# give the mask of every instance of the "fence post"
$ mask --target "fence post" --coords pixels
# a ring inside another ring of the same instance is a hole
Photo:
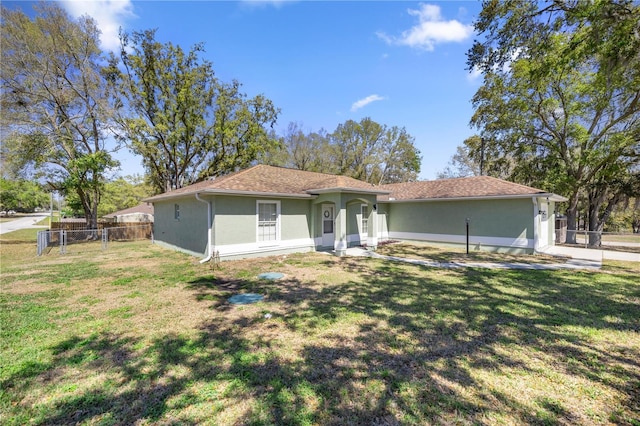
[[[102,230],[102,249],[105,250],[107,249],[108,241],[108,228],[104,227]]]
[[[588,248],[588,240],[589,234],[588,236],[588,232],[585,228],[584,232],[585,234],[585,248]]]
[[[64,232],[61,228],[59,232],[60,233],[59,237],[60,247],[60,254],[64,254],[65,253],[64,246]]]
[[[42,252],[42,248],[43,232],[45,231],[38,231],[37,234],[37,256],[41,256]]]

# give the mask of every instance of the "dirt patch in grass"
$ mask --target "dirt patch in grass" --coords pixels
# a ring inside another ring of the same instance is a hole
[[[11,276],[1,279],[13,291],[0,293],[2,334],[0,414],[7,424],[348,424],[634,424],[637,412],[640,348],[640,282],[622,267],[603,273],[544,271],[442,270],[365,258],[340,258],[317,253],[223,262],[219,268],[199,264],[198,259],[146,244],[132,244],[101,253],[23,260],[2,250],[2,263],[11,258]],[[264,294],[264,301],[249,305],[230,305],[227,300],[231,295],[246,292]],[[282,272],[285,278],[273,281],[257,278],[263,272]],[[30,291],[40,285],[43,292]]]

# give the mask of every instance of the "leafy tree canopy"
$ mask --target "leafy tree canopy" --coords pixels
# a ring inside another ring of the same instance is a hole
[[[276,164],[303,170],[345,175],[375,184],[381,184],[416,180],[419,172],[421,159],[419,150],[414,146],[414,139],[404,128],[383,126],[369,118],[365,118],[358,122],[349,120],[341,124],[330,134],[323,130],[305,133],[299,123],[291,123],[281,141],[285,151],[285,155],[278,154]]]
[[[118,89],[122,103],[120,125],[120,137],[133,152],[142,156],[144,165],[156,191],[162,192],[177,188],[214,176],[225,174],[250,165],[264,152],[277,146],[277,141],[269,137],[268,129],[275,124],[279,111],[270,100],[261,95],[249,98],[243,93],[239,82],[224,83],[215,78],[212,64],[199,56],[204,50],[202,43],[195,45],[188,52],[170,43],[161,43],[155,40],[155,30],[121,35],[122,48],[120,57],[125,71],[120,70],[117,59],[112,57],[109,78]]]
[[[543,3],[527,0],[491,1],[484,2],[482,12],[474,26],[483,39],[475,42],[468,55],[468,67],[482,70],[485,81],[472,100],[476,111],[470,123],[479,128],[493,159],[508,158],[510,178],[516,181],[541,187],[570,197],[567,212],[569,229],[574,229],[579,198],[597,189],[598,195],[591,198],[593,215],[600,215],[599,219],[590,221],[593,230],[601,229],[609,204],[619,202],[622,194],[628,195],[640,152],[640,5],[627,1],[610,2],[558,1]]]
[[[43,208],[49,206],[50,202],[50,196],[38,182],[23,179],[13,180],[0,178],[0,210],[13,210],[23,212],[32,212],[37,207]]]
[[[55,3],[42,3],[35,6],[37,16],[32,20],[21,11],[2,8],[1,90],[3,145],[3,161],[15,174],[28,168],[45,178],[53,188],[78,197],[89,225],[95,225],[97,210],[106,176],[117,164],[104,145],[112,122],[113,111],[107,83],[103,75],[103,60],[99,46],[99,32],[94,21],[87,16],[74,20]]]

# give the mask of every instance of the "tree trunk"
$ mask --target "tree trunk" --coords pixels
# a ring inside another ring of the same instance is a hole
[[[590,200],[589,209],[589,222],[588,245],[589,248],[601,248],[602,233],[604,222],[599,221],[598,213],[601,203],[595,202],[592,200]]]
[[[575,193],[570,196],[569,202],[569,206],[566,211],[567,221],[567,227],[566,244],[576,244],[576,232],[577,228],[576,225],[577,215],[578,199],[578,195],[579,194]]]

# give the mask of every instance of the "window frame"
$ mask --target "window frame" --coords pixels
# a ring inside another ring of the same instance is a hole
[[[368,235],[369,223],[369,205],[367,204],[361,204],[360,207],[360,213],[361,217],[360,224],[360,234],[363,235]],[[366,209],[366,216],[364,210],[364,209]]]
[[[281,240],[281,204],[280,200],[256,200],[256,242],[261,246],[277,245]],[[269,240],[261,240],[260,223],[260,204],[275,204],[276,208],[275,233],[275,239]]]

